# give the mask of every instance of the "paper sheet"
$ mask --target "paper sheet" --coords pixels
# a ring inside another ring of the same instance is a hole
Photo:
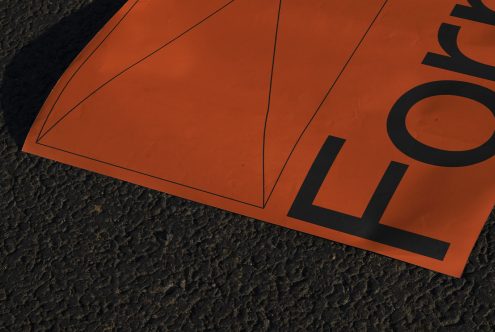
[[[390,0],[131,0],[115,15],[72,63],[48,97],[27,138],[23,151],[314,235],[372,251],[450,275],[460,276],[476,239],[493,206],[495,195],[495,81],[495,12],[478,0],[420,0],[412,1]]]

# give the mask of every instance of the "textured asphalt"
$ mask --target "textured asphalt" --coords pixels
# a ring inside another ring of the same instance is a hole
[[[15,331],[46,330],[83,330],[87,331],[122,330],[144,331],[151,330],[344,330],[409,330],[486,331],[495,329],[495,241],[493,212],[476,245],[462,279],[452,278],[372,253],[282,228],[39,158],[21,153],[20,147],[35,116],[50,90],[69,63],[90,39],[125,1],[118,0],[0,0],[0,330]]]

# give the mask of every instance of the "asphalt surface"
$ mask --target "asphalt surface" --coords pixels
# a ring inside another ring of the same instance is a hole
[[[35,116],[51,88],[71,61],[91,38],[125,1],[118,0],[0,0],[0,329],[16,331],[43,330],[173,330],[440,330],[479,331],[495,329],[495,241],[493,212],[474,249],[462,279],[452,278],[375,254],[261,222],[22,153],[20,147]]]

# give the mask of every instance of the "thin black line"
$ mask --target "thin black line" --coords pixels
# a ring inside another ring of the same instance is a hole
[[[224,9],[231,4],[237,0],[231,0],[223,6],[212,13],[199,22],[189,28],[160,47],[141,59],[129,66],[106,82],[93,91],[70,110],[66,113],[49,128],[48,127],[47,131],[38,138],[38,142],[56,126],[79,106],[101,89],[120,76],[135,66],[144,61],[158,52],[167,46],[176,41],[183,36],[203,23]]]
[[[279,26],[282,4],[282,0],[280,0],[279,4],[277,20],[275,32],[273,53],[272,64],[270,78],[268,97],[268,101],[267,112],[265,118],[263,133],[262,156],[262,199],[262,204],[264,207],[265,201],[265,153],[266,135],[268,119],[271,106],[271,101],[272,87],[274,74],[277,45]]]
[[[136,0],[136,1],[123,16],[111,30],[97,46],[73,73],[57,97],[49,112],[44,121],[42,127],[37,136],[36,143],[41,139],[41,135],[49,118],[55,107],[58,103],[62,95],[72,80],[78,73],[80,70],[94,54],[107,39],[114,31],[127,16],[140,0]]]
[[[354,56],[361,45],[374,24],[382,12],[389,0],[385,0],[384,4],[382,6],[361,39],[351,54],[349,58],[342,68],[340,72],[327,92],[321,102],[305,127],[298,138],[282,168],[266,201],[263,205],[263,209],[267,205],[270,198],[273,193],[275,188],[283,173],[290,159],[301,139],[304,135],[310,125],[325,102],[327,98],[330,94],[337,82],[340,78]]]
[[[100,160],[87,156],[52,146],[42,143],[37,142],[37,144],[43,146],[66,153],[97,162],[128,171],[132,172],[149,177],[183,187],[195,190],[212,195],[222,198],[245,204],[254,207],[259,208],[263,208],[263,206],[256,205],[251,203],[218,194],[201,189],[166,179],[150,174],[128,168]]]
[[[125,170],[174,184],[180,186],[195,190],[240,203],[259,208],[265,208],[289,161],[299,142],[319,111],[335,85],[348,65],[370,30],[388,2],[388,0],[385,1],[360,41],[343,67],[341,71],[324,97],[322,101],[308,123],[301,133],[283,166],[267,199],[266,204],[264,201],[262,206],[257,205],[232,198],[213,193],[208,191],[183,184],[127,168],[117,165],[65,150],[44,144],[39,142],[56,124],[52,126],[49,130],[36,141],[37,144],[77,156],[105,164]],[[141,62],[172,42],[179,38],[184,34],[191,30],[235,1],[236,0],[231,0],[231,1],[209,16],[177,37],[134,64],[127,68],[93,92],[93,94],[111,81],[119,76],[124,72]],[[70,81],[70,78],[67,84],[62,91],[47,117],[43,126],[40,132],[41,133],[46,122],[62,93]],[[131,8],[132,9],[140,0],[137,0]],[[86,62],[96,50],[96,48],[89,57],[84,61]],[[79,104],[69,111],[70,114]],[[111,32],[113,32],[117,26],[115,26]],[[277,34],[278,32],[278,22],[277,24]],[[279,8],[279,17],[280,15],[280,6]],[[82,67],[83,63],[78,69],[78,70]],[[273,65],[272,67],[272,76],[273,74]],[[110,34],[104,38],[108,38]],[[71,78],[75,76],[75,72]],[[264,186],[263,188],[263,196],[264,194]],[[122,21],[123,17],[119,22],[120,23]],[[87,100],[91,95],[86,98]],[[130,10],[125,14],[129,13]],[[98,47],[102,44],[101,42]]]

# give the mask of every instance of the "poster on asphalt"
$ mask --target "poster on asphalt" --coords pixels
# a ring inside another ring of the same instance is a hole
[[[98,33],[66,70],[45,102],[28,135],[22,151],[268,222],[384,255],[453,276],[461,276],[473,246],[495,202],[495,20],[495,1],[474,0],[347,0],[130,0]]]

